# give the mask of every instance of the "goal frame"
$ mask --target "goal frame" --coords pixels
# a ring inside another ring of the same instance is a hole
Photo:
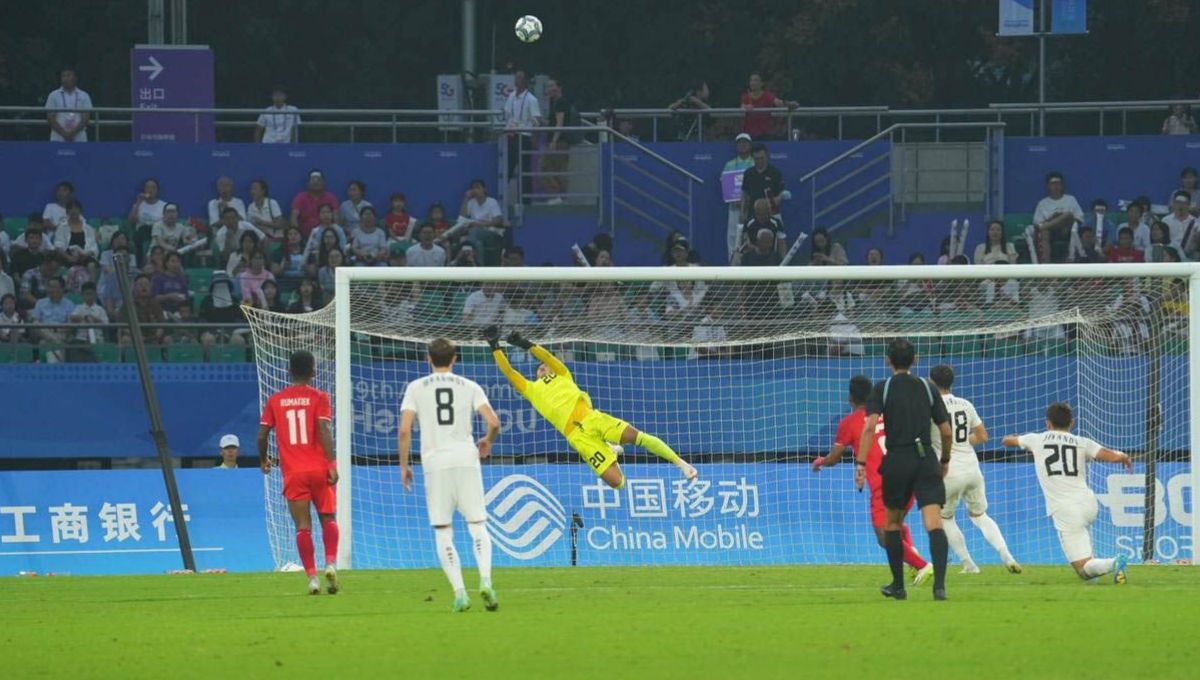
[[[1188,306],[1188,396],[1194,410],[1200,401],[1200,263],[1116,264],[1026,264],[1005,266],[1000,272],[994,267],[929,265],[913,266],[778,267],[619,267],[479,268],[473,269],[418,267],[339,267],[335,273],[335,446],[340,483],[336,511],[341,537],[337,563],[340,568],[351,569],[354,528],[352,508],[353,490],[352,442],[354,419],[340,414],[353,414],[350,289],[354,281],[389,282],[449,282],[469,280],[479,282],[617,282],[646,281],[773,282],[846,280],[986,280],[1001,277],[1009,280],[1168,277],[1189,279]],[[1191,522],[1193,565],[1200,565],[1200,548],[1194,541],[1200,534],[1200,516],[1194,500],[1200,487],[1200,470],[1195,453],[1200,450],[1200,428],[1192,419],[1188,436],[1193,505]]]

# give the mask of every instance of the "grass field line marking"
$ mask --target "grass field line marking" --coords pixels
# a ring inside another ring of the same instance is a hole
[[[40,551],[0,552],[0,557],[11,556],[56,555],[108,554],[126,553],[130,554],[145,553],[175,553],[179,551],[178,547],[172,548],[113,549],[75,550],[46,550]],[[216,552],[223,551],[224,547],[209,547],[205,548],[192,548],[193,552]]]

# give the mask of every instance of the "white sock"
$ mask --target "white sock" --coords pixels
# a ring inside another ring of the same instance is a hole
[[[440,563],[444,572],[456,594],[465,590],[459,557],[453,542],[453,527],[435,527],[435,542]]]
[[[972,516],[971,520],[980,530],[985,538],[989,543],[1000,555],[1005,563],[1014,561],[1007,547],[1006,542],[997,524],[987,513],[977,516]]]
[[[473,522],[468,524],[468,529],[473,539],[474,553],[482,584],[490,584],[491,580],[492,550],[492,541],[485,522]]]
[[[1108,573],[1112,570],[1115,560],[1111,558],[1103,559],[1092,558],[1083,565],[1083,572],[1089,577],[1097,577]]]
[[[957,525],[954,519],[947,519],[943,518],[943,529],[946,535],[948,543],[964,566],[973,564],[972,558],[967,548],[963,534]]]

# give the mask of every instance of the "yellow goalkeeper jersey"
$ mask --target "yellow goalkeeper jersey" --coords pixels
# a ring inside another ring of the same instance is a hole
[[[566,366],[549,352],[536,344],[531,350],[532,354],[549,368],[550,372],[541,378],[527,379],[519,372],[513,368],[502,351],[496,350],[493,355],[499,367],[518,392],[528,400],[535,410],[564,435],[592,409],[590,398],[587,393],[578,387]]]

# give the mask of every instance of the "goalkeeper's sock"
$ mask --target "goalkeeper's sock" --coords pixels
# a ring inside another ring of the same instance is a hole
[[[1084,564],[1082,571],[1089,577],[1097,577],[1109,573],[1113,568],[1115,561],[1113,558],[1103,559],[1093,558]]]
[[[481,583],[490,585],[491,579],[492,553],[492,542],[485,522],[472,522],[467,525],[473,540],[474,554],[480,575]]]
[[[455,593],[465,592],[465,588],[458,554],[453,542],[453,527],[435,527],[435,542],[440,564]]]
[[[940,528],[929,532],[930,549],[934,568],[934,583],[933,587],[935,591],[944,590],[948,556],[948,544],[946,532]]]
[[[331,519],[322,522],[322,536],[325,553],[325,565],[335,564],[337,560],[339,537],[340,532],[336,520]]]
[[[311,529],[302,529],[296,531],[296,543],[301,562],[306,573],[310,578],[314,577],[317,572],[315,561],[315,549]]]
[[[639,431],[635,441],[637,445],[644,448],[660,458],[675,465],[680,465],[681,460],[677,453],[668,445],[663,441],[657,437],[644,432]]]
[[[971,517],[972,522],[978,527],[989,544],[999,553],[1005,563],[1013,562],[1013,558],[1009,551],[1005,540],[996,522],[988,514],[984,514]]]
[[[902,529],[902,534],[904,553],[904,562],[910,566],[919,570],[924,568],[928,563],[924,560],[916,550],[914,546],[912,536],[909,527],[905,524]]]
[[[954,519],[947,519],[943,518],[943,529],[946,535],[948,543],[963,565],[973,564],[973,560],[966,545],[964,535]]]
[[[885,532],[885,547],[893,580],[891,584],[893,588],[904,590],[903,570],[904,562],[903,533],[899,530],[890,530]]]

